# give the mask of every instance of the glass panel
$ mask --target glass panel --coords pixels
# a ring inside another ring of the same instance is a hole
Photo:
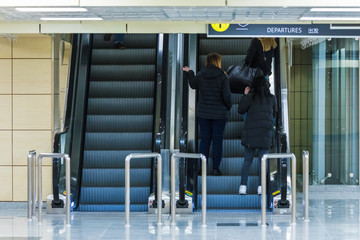
[[[359,41],[352,39],[332,39],[329,41],[323,41],[312,47],[313,77],[313,151],[312,156],[313,160],[312,169],[315,176],[313,183],[322,184],[355,184],[359,176],[359,78]]]

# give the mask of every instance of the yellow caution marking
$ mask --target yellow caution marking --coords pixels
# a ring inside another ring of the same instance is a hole
[[[278,194],[280,194],[280,190],[276,191],[272,193],[273,195],[274,196]]]
[[[223,32],[227,30],[229,28],[230,24],[224,23],[214,23],[216,24],[211,24],[212,28],[216,31],[219,32]]]

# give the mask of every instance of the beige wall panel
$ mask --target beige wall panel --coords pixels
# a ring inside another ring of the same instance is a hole
[[[53,111],[52,106],[52,101],[50,95],[13,95],[13,128],[21,130],[23,129],[27,129],[50,130],[52,126],[51,121],[51,116]]]
[[[13,169],[13,201],[27,201],[27,167],[25,166],[14,166]]]
[[[12,104],[11,100],[12,96],[10,95],[0,95],[0,113],[1,111],[0,118],[0,129],[6,130],[10,130],[12,127]]]
[[[16,58],[51,58],[52,51],[51,42],[51,37],[18,37],[20,38],[16,38],[13,42],[13,57]]]
[[[5,165],[9,166],[13,164],[12,159],[12,132],[10,131],[0,131],[0,165]]]
[[[32,150],[36,150],[37,153],[43,153],[52,152],[52,131],[13,131],[13,165],[27,165],[27,157],[28,151]],[[47,160],[43,161],[43,165],[51,165],[51,161]]]
[[[188,21],[178,22],[168,22],[162,21],[154,22],[156,21],[150,22],[146,21],[148,22],[129,22],[128,25],[128,33],[206,33],[207,31],[207,23],[203,22],[192,22]]]
[[[12,167],[6,167],[0,166],[0,178],[1,186],[0,197],[0,201],[13,201],[12,190],[12,185],[13,187],[12,180]]]
[[[111,21],[107,22],[103,21],[91,21],[87,22],[86,20],[82,22],[73,22],[55,23],[51,23],[47,22],[41,24],[41,33],[126,33],[126,22]]]
[[[51,59],[13,59],[13,94],[51,94],[52,89],[52,63]]]
[[[11,23],[7,22],[9,23],[0,23],[0,33],[7,33],[5,34],[12,33],[39,33],[39,23]]]
[[[13,201],[27,201],[27,167],[25,166],[14,166],[13,169]],[[46,202],[46,199],[47,195],[51,194],[52,190],[52,168],[49,166],[43,166],[42,169],[42,200]]]
[[[10,59],[0,59],[0,94],[11,94],[12,92],[12,84],[11,86],[12,78],[12,60]],[[1,54],[1,50],[0,48],[0,52]]]
[[[13,57],[11,55],[11,39],[5,37],[1,37],[3,38],[0,38],[0,58],[9,58]]]
[[[100,1],[96,0],[80,0],[80,5],[83,6],[105,6],[103,5],[110,6],[226,6],[225,1],[225,0],[185,0],[179,1],[181,0],[150,0],[152,1],[146,0],[130,0],[132,1],[124,0],[104,0]]]
[[[77,6],[78,4],[78,0],[63,0],[59,1],[45,0],[31,0],[33,1],[25,0],[11,0],[13,1],[5,0],[0,0],[0,6],[4,7],[23,6],[27,7],[38,6]]]

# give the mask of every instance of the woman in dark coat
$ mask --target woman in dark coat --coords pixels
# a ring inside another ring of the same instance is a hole
[[[226,123],[230,115],[230,110],[232,105],[231,100],[231,95],[229,82],[225,73],[221,68],[221,55],[214,53],[210,53],[207,57],[206,62],[206,66],[202,68],[200,72],[195,76],[193,71],[186,66],[183,69],[187,74],[189,80],[189,84],[191,88],[199,90],[199,98],[196,109],[196,115],[198,118],[198,122],[200,130],[200,151],[208,160],[211,142],[213,146],[213,171],[214,175],[221,175],[219,168],[222,156],[222,150],[223,136]]]
[[[238,111],[241,114],[247,113],[247,116],[242,133],[241,143],[245,147],[244,158],[241,174],[241,184],[239,190],[239,194],[246,194],[248,175],[250,166],[253,160],[254,155],[256,148],[258,151],[258,157],[260,162],[263,155],[269,152],[274,140],[274,132],[273,119],[276,115],[276,101],[275,96],[271,94],[267,84],[267,80],[263,77],[258,77],[253,80],[251,92],[249,87],[246,88],[243,96],[239,104]],[[258,194],[261,194],[261,179],[259,179]],[[260,175],[260,168],[261,164],[259,164],[259,177]]]

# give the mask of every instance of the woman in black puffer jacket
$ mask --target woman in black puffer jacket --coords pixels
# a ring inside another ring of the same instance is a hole
[[[221,56],[216,53],[210,53],[207,57],[206,62],[206,66],[202,68],[200,72],[195,76],[192,70],[185,66],[183,69],[187,74],[189,80],[189,84],[191,88],[199,90],[199,100],[196,109],[196,117],[197,115],[200,131],[200,153],[204,154],[208,160],[210,146],[212,141],[213,147],[213,171],[214,175],[221,175],[219,168],[222,156],[222,148],[223,136],[226,123],[230,115],[230,110],[232,105],[231,100],[231,95],[229,82],[225,73],[221,68]]]
[[[241,137],[241,144],[245,147],[244,156],[244,161],[241,173],[241,184],[239,190],[239,194],[246,194],[248,175],[249,169],[253,159],[256,148],[258,151],[259,162],[264,154],[268,153],[273,143],[274,135],[274,127],[273,120],[276,115],[276,101],[275,96],[271,94],[267,84],[267,80],[263,77],[258,77],[253,80],[251,92],[249,87],[246,88],[243,96],[239,104],[238,111],[241,114],[247,113],[247,115]],[[261,194],[261,179],[259,178],[258,194]],[[260,170],[261,164],[259,164],[259,175],[260,177]]]

